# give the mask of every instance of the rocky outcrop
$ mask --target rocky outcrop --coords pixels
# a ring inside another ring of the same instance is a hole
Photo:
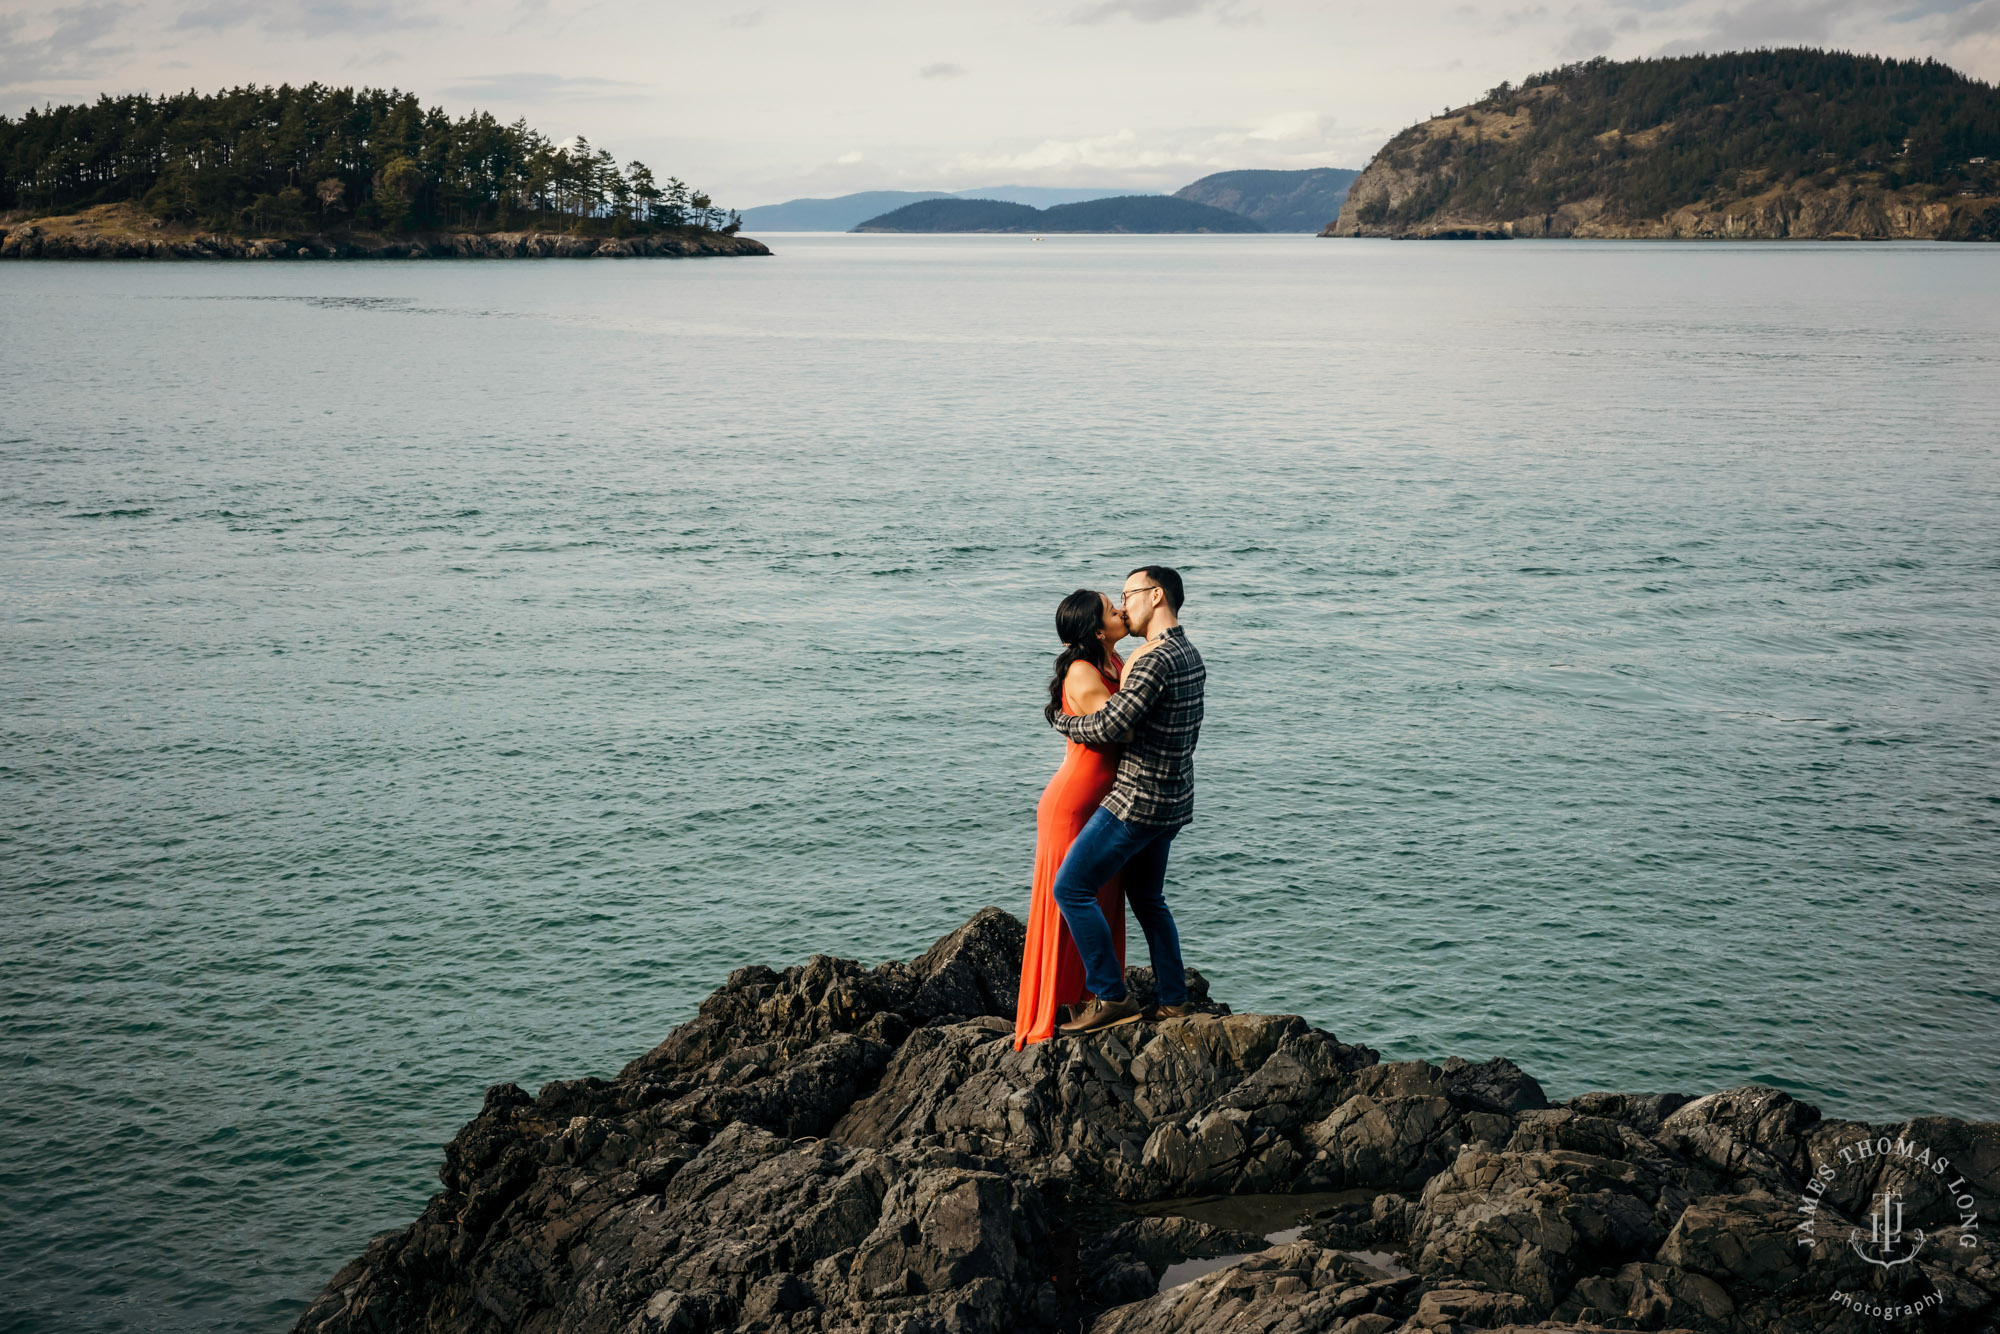
[[[2000,1194],[2000,1125],[1928,1117],[1886,1128],[1829,1120],[1779,1090],[1752,1086],[1707,1095],[1591,1093],[1553,1105],[1533,1078],[1505,1059],[1389,1062],[1293,1015],[1233,1014],[1191,973],[1197,1014],[1012,1050],[1012,1016],[1024,930],[1010,915],[988,907],[914,960],[873,966],[821,955],[791,968],[741,967],[680,1028],[613,1078],[489,1089],[482,1112],[447,1146],[438,1193],[412,1225],[378,1238],[334,1277],[296,1324],[300,1334],[358,1331],[544,1331],[548,1334],[696,1334],[721,1330],[899,1334],[1033,1330],[1440,1334],[1471,1329],[1677,1329],[1713,1334],[1882,1330],[1884,1322],[1855,1308],[1909,1305],[1932,1331],[1994,1331],[2000,1276],[1962,1202]],[[1322,1201],[1310,1222],[1273,1239],[1175,1215],[1176,1200],[1222,1194]],[[1848,1244],[1888,1188],[1932,1242],[1908,1262],[1884,1268]],[[1171,1266],[1204,1255],[1219,1267],[1161,1291]],[[1149,994],[1150,975],[1133,969],[1133,991]]]
[[[1829,51],[1780,49],[1619,62],[1591,60],[1496,88],[1480,100],[1406,128],[1385,144],[1351,186],[1325,236],[1421,239],[1584,238],[1655,239],[1896,239],[2000,241],[2000,140],[1994,137],[1995,90],[1935,62],[1908,62]]]
[[[1392,1277],[1348,1255],[1305,1241],[1264,1250],[1240,1263],[1102,1314],[1090,1327],[1091,1334],[1262,1334],[1275,1328],[1300,1331],[1342,1330],[1344,1334],[1376,1334],[1406,1324],[1405,1317],[1414,1316],[1419,1302],[1410,1300],[1421,1284],[1414,1276]]]
[[[1384,215],[1440,185],[1434,174],[1377,161],[1351,187],[1341,214],[1320,235],[1425,239],[1550,239],[1865,240],[2000,240],[2000,196],[1966,194],[1941,197],[1848,183],[1822,188],[1808,181],[1792,181],[1744,196],[1695,201],[1654,217],[1633,217],[1610,210],[1602,197],[1566,202],[1550,210],[1517,214],[1504,207],[1479,211],[1442,209],[1411,220],[1368,221],[1378,207]]]
[[[683,257],[769,255],[768,247],[752,238],[693,230],[616,238],[601,238],[544,232],[456,232],[394,236],[352,234],[281,238],[249,238],[213,233],[187,233],[129,225],[128,209],[109,221],[88,215],[0,224],[0,259],[304,260],[309,259]]]

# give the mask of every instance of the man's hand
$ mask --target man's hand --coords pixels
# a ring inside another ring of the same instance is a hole
[[[1137,655],[1128,667],[1121,689],[1110,697],[1103,707],[1087,715],[1058,714],[1052,724],[1069,739],[1091,745],[1101,746],[1127,742],[1164,687],[1166,677],[1165,658],[1150,655]]]

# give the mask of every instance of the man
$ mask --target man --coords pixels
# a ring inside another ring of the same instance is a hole
[[[1129,662],[1122,685],[1097,712],[1079,716],[1058,713],[1052,724],[1071,740],[1093,745],[1125,743],[1111,791],[1071,845],[1054,883],[1053,894],[1083,961],[1086,985],[1095,999],[1058,1032],[1073,1035],[1127,1023],[1186,1014],[1186,980],[1175,925],[1162,893],[1170,841],[1193,816],[1193,753],[1203,715],[1204,664],[1178,621],[1184,586],[1176,570],[1147,565],[1128,574],[1118,602],[1129,628],[1147,643]],[[1123,869],[1125,898],[1146,935],[1156,981],[1157,1005],[1144,1012],[1130,999],[1106,918],[1095,897],[1106,880]]]

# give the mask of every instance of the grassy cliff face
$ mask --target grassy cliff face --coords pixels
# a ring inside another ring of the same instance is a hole
[[[1615,63],[1599,59],[1495,89],[1484,100],[1407,129],[1389,142],[1354,183],[1328,235],[1416,237],[1495,236],[2000,239],[2000,91],[1932,61],[1897,61],[1805,49]]]

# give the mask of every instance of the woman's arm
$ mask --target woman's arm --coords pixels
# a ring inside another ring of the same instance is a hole
[[[1170,659],[1157,654],[1135,655],[1138,664],[1127,676],[1119,691],[1094,713],[1080,716],[1057,713],[1051,724],[1070,739],[1089,745],[1104,745],[1129,741],[1136,726],[1164,690],[1170,669],[1164,666]]]
[[[1073,708],[1080,714],[1094,713],[1108,701],[1111,693],[1105,684],[1102,675],[1094,665],[1082,660],[1070,664],[1065,679],[1066,694]]]

